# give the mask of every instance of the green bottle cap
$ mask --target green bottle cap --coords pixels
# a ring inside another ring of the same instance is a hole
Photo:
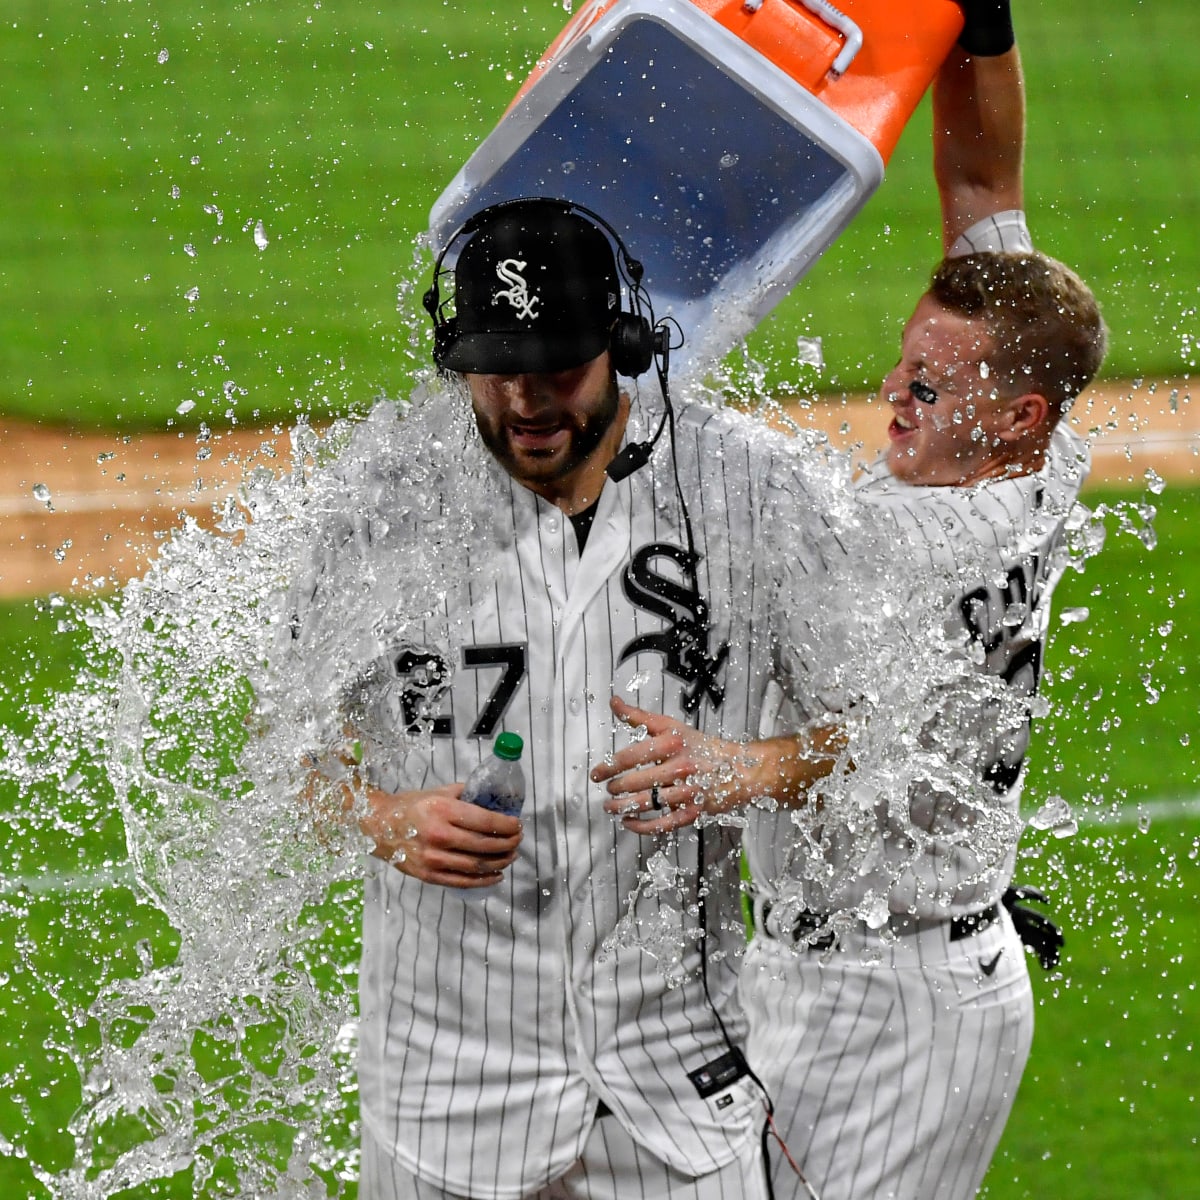
[[[517,733],[503,732],[496,737],[494,745],[494,752],[497,757],[510,761],[520,760],[524,744],[522,738]]]

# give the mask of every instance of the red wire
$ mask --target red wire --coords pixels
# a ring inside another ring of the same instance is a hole
[[[785,1159],[803,1185],[812,1200],[820,1200],[818,1196],[807,1179],[802,1170],[793,1157],[775,1123],[773,1113],[770,1107],[764,1105],[768,1126]]]

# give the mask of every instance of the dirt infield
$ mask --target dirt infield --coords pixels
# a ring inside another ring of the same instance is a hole
[[[23,425],[0,421],[6,448],[0,468],[0,597],[10,598],[117,585],[142,570],[160,542],[179,524],[184,511],[205,521],[235,488],[246,470],[258,465],[281,471],[290,465],[290,440],[286,431],[232,430],[201,441],[194,432],[153,434],[135,437],[76,433],[56,427]],[[1092,483],[1143,488],[1150,470],[1172,483],[1200,485],[1200,406],[1192,404],[1187,380],[1104,385],[1091,390],[1076,407],[1072,422],[1092,440],[1094,459]],[[887,417],[879,404],[855,398],[790,407],[786,412],[801,425],[823,429],[837,447],[860,445],[863,458],[884,443]]]

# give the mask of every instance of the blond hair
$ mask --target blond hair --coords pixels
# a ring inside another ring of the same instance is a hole
[[[961,316],[982,321],[994,343],[995,353],[989,364],[998,383],[1019,393],[1035,392],[1045,396],[1057,418],[1097,373],[1107,348],[1107,331],[1094,294],[1075,273],[1057,260],[1035,253],[979,253],[945,259],[933,272],[928,294],[938,305]]]

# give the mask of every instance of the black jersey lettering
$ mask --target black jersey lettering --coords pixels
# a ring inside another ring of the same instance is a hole
[[[652,651],[663,655],[665,671],[687,685],[681,695],[683,710],[690,714],[696,711],[705,696],[718,711],[723,703],[725,689],[716,682],[729,651],[729,643],[722,643],[711,656],[708,652],[711,629],[708,606],[695,580],[699,557],[680,547],[660,542],[644,546],[634,554],[622,577],[624,593],[638,607],[660,616],[669,623],[666,629],[634,638],[620,652],[618,664],[643,651]],[[657,559],[665,559],[675,564],[682,577],[682,582],[661,574],[652,568]]]

